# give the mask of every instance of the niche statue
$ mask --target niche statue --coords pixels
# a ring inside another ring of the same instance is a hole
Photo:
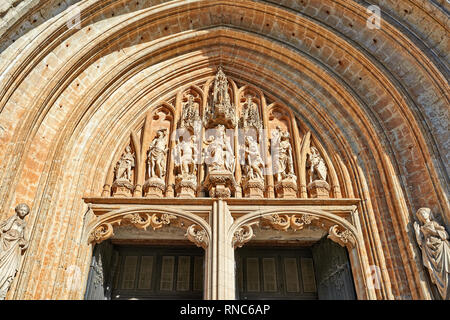
[[[436,285],[443,300],[450,300],[450,288],[449,284],[450,276],[450,253],[449,236],[444,227],[435,221],[431,211],[429,208],[421,208],[417,211],[416,216],[420,223],[414,222],[415,235],[419,246],[422,252],[422,257],[423,265],[428,269],[432,282]]]
[[[16,214],[12,216],[0,224],[0,300],[4,300],[11,284],[18,270],[23,252],[28,248],[28,240],[25,239],[25,231],[26,223],[23,219],[30,213],[30,208],[25,204],[18,204],[15,209]]]

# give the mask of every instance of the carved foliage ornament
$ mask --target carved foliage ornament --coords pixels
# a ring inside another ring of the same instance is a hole
[[[234,248],[241,247],[246,243],[251,240],[251,238],[255,236],[253,232],[252,226],[249,223],[248,225],[244,225],[235,231],[233,237],[233,246]]]
[[[305,225],[311,224],[314,220],[318,220],[318,218],[308,214],[298,215],[282,215],[274,214],[267,217],[262,218],[271,225],[274,229],[279,230],[285,231],[291,228],[295,231],[303,229]]]
[[[194,243],[199,247],[201,247],[205,249],[208,247],[209,243],[209,239],[206,231],[204,230],[199,226],[194,224],[194,225],[189,226],[185,235],[190,241]]]
[[[352,232],[347,229],[342,230],[342,227],[338,226],[339,225],[335,225],[331,227],[330,226],[328,238],[339,244],[344,247],[351,248],[353,248],[356,244],[356,240]]]
[[[164,213],[165,214],[156,214],[138,213],[133,214],[128,214],[122,217],[116,219],[112,221],[102,223],[94,229],[91,234],[88,241],[90,242],[99,243],[113,236],[113,226],[118,225],[130,224],[137,228],[146,230],[150,226],[155,230],[170,224],[172,220],[178,218],[176,216]]]

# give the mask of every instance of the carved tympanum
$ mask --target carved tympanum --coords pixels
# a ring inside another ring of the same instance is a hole
[[[429,208],[421,208],[416,212],[416,216],[420,223],[414,222],[415,235],[419,246],[422,252],[422,260],[424,267],[428,270],[431,280],[436,286],[443,300],[450,300],[450,251],[449,236],[444,227],[435,221],[431,211]]]
[[[26,204],[19,204],[15,209],[15,214],[0,224],[0,300],[4,300],[12,282],[14,279],[19,268],[23,253],[28,247],[29,242],[25,237],[25,233],[26,223],[23,219],[29,214],[30,210]]]

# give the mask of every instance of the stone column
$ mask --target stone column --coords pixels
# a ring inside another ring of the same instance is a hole
[[[263,126],[265,130],[263,130],[265,136],[260,138],[264,140],[260,142],[264,147],[263,149],[264,155],[261,156],[265,156],[264,162],[266,166],[264,172],[266,178],[266,182],[267,198],[275,198],[274,187],[273,171],[272,164],[272,160],[270,152],[270,132],[268,114],[267,104],[263,95],[261,100],[262,108],[262,112]]]
[[[235,299],[235,272],[234,249],[232,245],[232,239],[228,239],[228,231],[233,222],[233,219],[229,211],[226,203],[222,200],[218,200],[213,203],[213,209],[210,218],[210,222],[212,234],[212,239],[205,254],[205,264],[206,262],[205,274],[204,299],[209,300],[230,300]]]

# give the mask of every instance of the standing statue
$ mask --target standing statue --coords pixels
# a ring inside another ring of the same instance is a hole
[[[166,153],[167,149],[166,134],[166,129],[160,129],[150,145],[147,161],[148,165],[148,172],[150,178],[158,178],[162,180],[166,173]]]
[[[209,171],[226,170],[234,174],[235,166],[235,159],[233,151],[229,137],[225,134],[225,127],[222,125],[218,125],[216,129],[218,134],[215,136],[210,136],[205,143],[207,145],[206,152],[207,157],[206,162],[208,166]]]
[[[429,208],[421,208],[417,211],[416,216],[420,223],[414,222],[415,235],[419,246],[421,248],[423,265],[428,269],[432,282],[436,285],[443,300],[450,300],[450,251],[449,236],[444,227],[435,221],[431,211]]]
[[[228,82],[226,77],[221,67],[219,67],[218,71],[215,77],[214,86],[213,97],[213,101],[214,105],[219,104],[230,104],[230,99],[228,91]]]
[[[4,300],[11,284],[19,268],[22,253],[28,248],[28,240],[25,239],[25,229],[26,225],[24,218],[30,213],[30,208],[25,204],[19,204],[15,209],[16,215],[12,216],[0,224],[0,300]]]
[[[131,179],[132,169],[135,165],[135,162],[134,155],[132,154],[130,146],[126,146],[125,152],[117,163],[115,169],[115,181],[125,180],[131,183]]]
[[[180,140],[177,145],[174,154],[176,161],[177,159],[178,174],[182,176],[195,176],[197,167],[196,165],[197,161],[197,139],[195,135],[192,135],[189,142],[182,140],[183,136],[180,137]]]
[[[272,149],[275,154],[275,166],[274,171],[276,175],[276,181],[281,181],[285,179],[289,179],[296,180],[296,177],[294,173],[293,162],[292,147],[289,140],[289,132],[282,132],[281,127],[277,126],[275,131],[273,131],[272,136]]]
[[[264,163],[261,157],[258,144],[253,138],[252,136],[247,136],[245,140],[245,155],[244,155],[246,166],[246,173],[248,179],[256,179],[263,180],[263,175],[262,171],[264,167]]]
[[[194,101],[194,97],[192,95],[188,95],[188,101],[183,105],[182,116],[180,122],[180,128],[189,128],[193,130],[195,134],[198,134],[201,128],[201,122],[198,109],[199,109],[199,104]]]
[[[239,123],[240,127],[247,130],[252,127],[256,130],[258,131],[262,129],[262,122],[260,118],[258,110],[258,106],[252,101],[252,96],[247,94],[246,101],[243,105],[242,111],[242,115]]]
[[[309,155],[308,162],[307,166],[310,167],[310,183],[314,181],[319,180],[326,181],[327,173],[327,168],[324,161],[315,147],[311,147],[311,152]]]

